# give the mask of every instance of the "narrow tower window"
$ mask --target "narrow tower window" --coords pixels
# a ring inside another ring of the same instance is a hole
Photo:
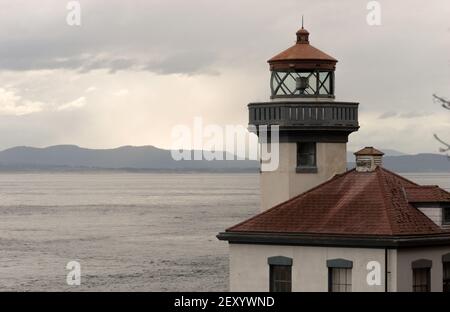
[[[297,144],[297,168],[299,172],[312,173],[317,172],[316,163],[316,143],[312,142],[302,142]]]

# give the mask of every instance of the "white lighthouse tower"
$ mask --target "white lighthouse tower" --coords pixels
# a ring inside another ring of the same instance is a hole
[[[279,157],[279,167],[276,171],[261,172],[261,209],[265,210],[296,196],[320,184],[335,175],[346,171],[346,159],[348,136],[359,129],[358,118],[358,103],[335,101],[335,71],[337,60],[309,44],[309,32],[302,27],[297,33],[297,41],[295,45],[277,55],[269,60],[271,75],[271,98],[269,102],[249,103],[249,124],[256,126],[265,126],[279,125],[280,132]],[[260,144],[266,144],[263,140],[260,135]]]

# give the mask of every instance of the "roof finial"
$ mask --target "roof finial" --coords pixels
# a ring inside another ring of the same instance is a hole
[[[304,29],[304,17],[302,14],[302,25],[301,29],[297,31],[297,44],[308,44],[309,42],[309,33],[308,31]]]

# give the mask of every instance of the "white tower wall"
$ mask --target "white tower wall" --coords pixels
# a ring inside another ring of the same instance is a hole
[[[260,177],[261,197],[261,210],[264,211],[307,191],[316,186],[328,180],[337,174],[344,173],[347,169],[347,154],[346,143],[322,143],[318,142],[316,146],[316,151],[317,173],[297,173],[296,169],[297,165],[297,143],[280,143],[280,161],[278,170],[270,172],[262,172]]]

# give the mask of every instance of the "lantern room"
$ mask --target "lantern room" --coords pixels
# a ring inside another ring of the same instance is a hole
[[[309,32],[302,27],[297,33],[297,41],[295,45],[275,56],[268,61],[271,72],[271,98],[335,98],[335,71],[337,60],[311,45],[309,41]]]

